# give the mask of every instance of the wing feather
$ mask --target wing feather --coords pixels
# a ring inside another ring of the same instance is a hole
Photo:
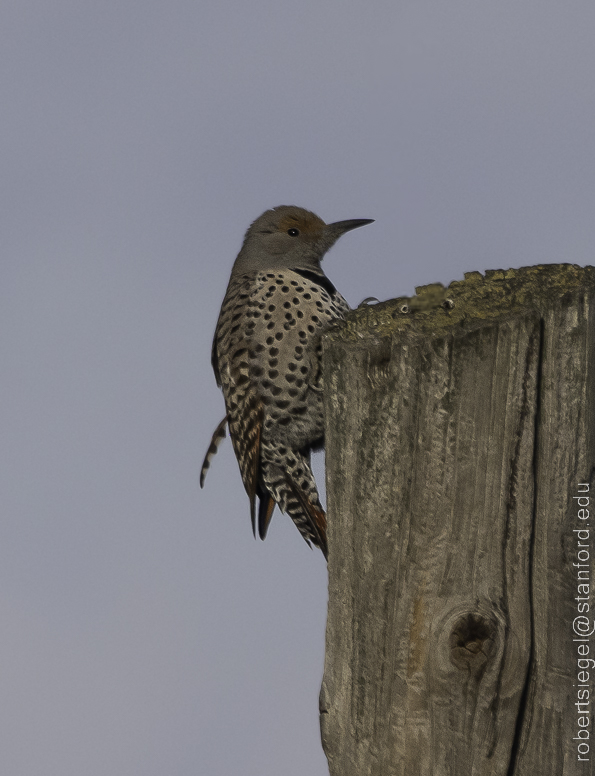
[[[211,442],[207,451],[201,468],[200,479],[200,487],[203,488],[207,472],[210,467],[211,462],[217,451],[219,446],[226,435],[226,427],[228,419],[226,415],[220,423],[219,423],[212,436]]]

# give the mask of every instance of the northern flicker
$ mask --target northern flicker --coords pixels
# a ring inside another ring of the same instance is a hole
[[[295,206],[279,206],[264,213],[250,225],[233,267],[216,328],[212,350],[212,363],[218,385],[222,388],[227,414],[215,431],[201,470],[201,487],[213,456],[228,427],[244,484],[249,497],[253,532],[264,539],[276,504],[291,517],[307,543],[319,547],[327,558],[326,520],[310,465],[310,452],[322,448],[324,440],[323,387],[320,359],[322,333],[334,320],[343,319],[350,307],[324,273],[320,264],[325,254],[343,233],[370,223],[372,219],[358,219],[326,224],[313,213]],[[257,496],[259,501],[257,517],[255,502]]]

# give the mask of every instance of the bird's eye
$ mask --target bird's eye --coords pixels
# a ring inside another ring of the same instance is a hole
[[[287,230],[288,235],[294,237],[298,236],[300,233],[298,229],[296,228],[291,228]]]

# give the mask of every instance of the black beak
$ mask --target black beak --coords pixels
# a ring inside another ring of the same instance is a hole
[[[374,222],[374,219],[352,219],[350,220],[340,221],[329,224],[328,227],[336,234],[340,235],[346,232]]]

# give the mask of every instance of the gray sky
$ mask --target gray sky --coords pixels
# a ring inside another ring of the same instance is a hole
[[[228,439],[215,460],[203,492],[198,487],[199,464],[224,407],[210,368],[211,337],[233,259],[249,222],[270,206],[297,203],[327,219],[375,218],[377,223],[344,236],[325,260],[325,269],[350,303],[411,293],[417,284],[460,279],[465,271],[553,262],[592,263],[595,240],[595,5],[592,0],[304,1],[147,0],[5,0],[0,11],[0,70],[2,195],[0,317],[1,391],[0,656],[0,748],[3,772],[12,776],[234,776],[322,776],[328,771],[319,741],[317,700],[324,654],[326,571],[321,553],[309,551],[290,520],[277,513],[265,544],[251,538],[248,504]]]

